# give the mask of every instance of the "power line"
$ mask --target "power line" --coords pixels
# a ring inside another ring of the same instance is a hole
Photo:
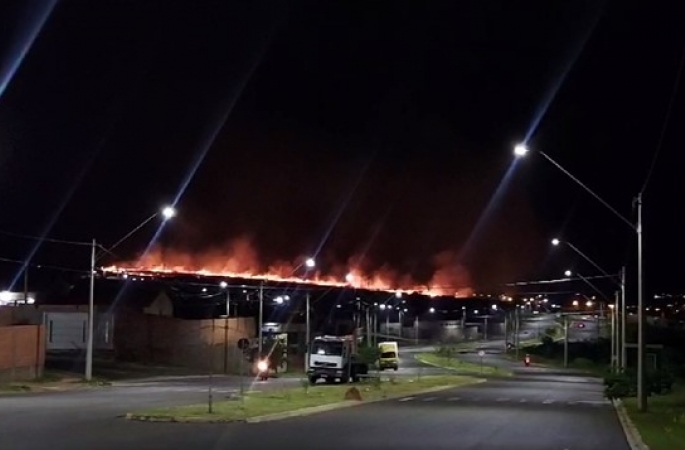
[[[19,264],[26,267],[55,270],[68,272],[81,273],[86,274],[90,272],[87,270],[71,268],[60,266],[49,265],[29,263],[25,261],[12,259],[10,258],[0,257],[0,262],[16,264]]]
[[[685,63],[685,44],[683,48],[676,76],[672,89],[665,117],[660,133],[656,149],[652,159],[650,167],[640,193],[644,193],[648,184],[651,179],[657,161],[660,154],[673,107],[675,101],[678,88]]]
[[[92,246],[92,242],[83,242],[52,238],[47,237],[43,237],[28,235],[1,230],[0,229],[0,234],[24,239],[31,240],[46,242],[57,243],[69,245]]]
[[[69,245],[84,246],[90,247],[94,244],[91,242],[75,241],[69,240],[29,235],[1,230],[0,229],[0,234],[13,237],[30,240],[53,243]],[[95,246],[99,249],[106,253],[116,256],[115,254],[111,252],[100,244],[96,243]]]

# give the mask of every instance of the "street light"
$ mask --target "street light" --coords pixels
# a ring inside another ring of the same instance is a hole
[[[92,375],[94,327],[94,297],[96,265],[97,257],[96,250],[99,246],[94,238],[91,245],[90,283],[89,290],[88,315],[87,342],[86,357],[85,378],[88,382],[92,379]],[[118,246],[145,225],[156,217],[161,213],[166,221],[176,215],[176,210],[170,206],[166,206],[160,211],[156,212],[131,230],[108,249],[105,251],[111,254],[111,250]]]
[[[516,157],[524,157],[529,151],[529,150],[525,144],[517,144],[514,148],[514,153]]]
[[[352,284],[355,278],[353,274],[352,273],[348,273],[345,277],[347,283]]]
[[[305,262],[306,267],[310,269],[315,267],[316,265],[316,263],[314,259],[310,257],[311,258],[307,258],[307,259]]]
[[[636,233],[637,247],[637,287],[638,307],[637,378],[637,384],[638,410],[642,412],[647,411],[647,398],[644,384],[644,361],[645,357],[644,334],[644,321],[643,252],[642,201],[642,191],[634,198],[634,202],[636,209],[637,219],[635,224],[620,213],[601,197],[552,158],[543,151],[539,150],[537,152],[592,196],[632,229]],[[528,149],[523,144],[519,144],[514,147],[514,152],[517,157],[521,157],[528,153]]]
[[[176,216],[176,212],[177,213],[175,208],[170,206],[167,206],[162,209],[162,214],[165,219],[170,219]]]
[[[125,241],[140,229],[148,223],[157,217],[161,214],[163,217],[164,221],[171,219],[177,215],[177,211],[174,207],[170,206],[165,206],[160,210],[156,212],[144,220],[132,229],[126,234],[107,249],[107,252],[111,252],[115,248]]]
[[[587,255],[569,241],[563,241],[566,245],[601,272],[605,276],[613,281],[620,289],[620,303],[617,292],[616,307],[616,314],[621,314],[622,318],[621,322],[616,321],[617,326],[614,328],[616,342],[620,342],[620,348],[618,348],[616,357],[619,362],[622,369],[626,368],[626,333],[625,329],[626,323],[625,285],[625,271],[623,268],[619,277],[611,275]],[[562,242],[556,238],[552,240],[552,245],[557,246]]]
[[[570,270],[566,270],[564,273],[565,276],[568,277],[572,276],[572,272]]]
[[[435,313],[435,309],[434,307],[430,307],[429,309],[429,313]]]

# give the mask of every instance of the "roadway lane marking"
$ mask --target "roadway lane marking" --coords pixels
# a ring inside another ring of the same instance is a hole
[[[400,402],[404,402],[413,400],[416,397],[407,397],[399,399]]]
[[[548,399],[545,400],[541,403],[546,404],[550,404],[554,403],[554,400]]]
[[[500,402],[506,402],[510,400],[509,398],[499,398],[495,401]]]
[[[518,402],[522,403],[526,403],[527,401],[527,399],[523,398],[525,399],[520,399],[520,401]]]
[[[447,400],[451,401],[457,401],[461,399],[461,397],[452,397]]]
[[[424,398],[423,401],[426,402],[432,401],[436,400],[437,397],[426,397],[428,398]]]

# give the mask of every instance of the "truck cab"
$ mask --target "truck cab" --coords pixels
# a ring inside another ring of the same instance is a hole
[[[308,364],[307,375],[310,383],[315,384],[319,379],[323,379],[328,383],[332,383],[339,379],[341,382],[354,381],[358,381],[360,375],[368,374],[368,365],[361,363],[358,358],[355,340],[351,337],[331,336],[316,337],[311,343],[308,350]]]
[[[379,342],[378,345],[379,354],[379,358],[378,362],[380,370],[391,369],[398,370],[399,366],[399,358],[398,343],[393,341],[389,341],[387,342]]]

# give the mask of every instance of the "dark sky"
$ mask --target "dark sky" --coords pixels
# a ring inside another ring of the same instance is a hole
[[[634,239],[629,228],[537,154],[518,163],[510,173],[481,223],[477,222],[511,166],[513,145],[533,130],[530,146],[545,151],[632,220],[631,202],[644,181],[659,138],[685,40],[682,14],[677,6],[643,1],[459,1],[270,2],[188,1],[60,0],[0,98],[0,231],[31,234],[111,243],[165,203],[174,201],[197,160],[201,163],[178,202],[179,215],[160,235],[161,244],[197,252],[218,247],[239,236],[249,235],[265,263],[320,251],[322,265],[344,262],[367,249],[365,264],[372,268],[384,264],[419,277],[429,276],[434,255],[451,250],[480,287],[509,281],[556,276],[567,267],[593,273],[568,251],[550,250],[549,239],[560,233],[611,271],[634,262]],[[659,159],[644,198],[646,265],[650,289],[682,290],[684,236],[680,218],[685,87],[677,95]],[[19,47],[47,3],[34,0],[0,4],[0,77],[7,77]],[[88,250],[45,244],[34,257],[35,262],[82,268],[88,261]],[[28,242],[0,235],[0,257],[23,261],[29,249]],[[119,249],[128,258],[143,250],[155,231],[151,223]],[[0,264],[7,281],[17,270],[16,264]]]

